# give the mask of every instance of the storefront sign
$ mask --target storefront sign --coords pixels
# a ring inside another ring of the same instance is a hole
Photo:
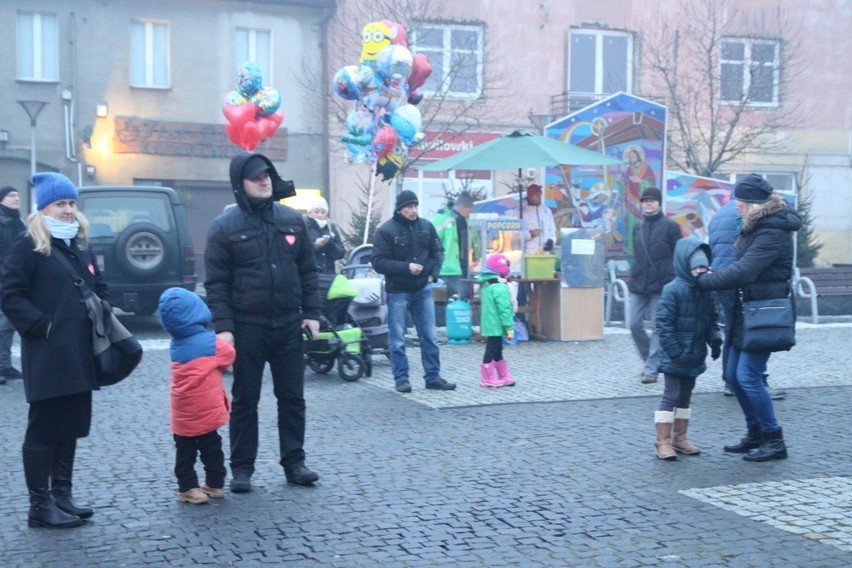
[[[418,148],[424,152],[418,159],[434,160],[441,159],[472,148],[483,143],[499,137],[499,134],[487,133],[470,133],[472,132],[458,134],[452,133],[427,131],[425,139]]]
[[[224,125],[219,124],[164,121],[134,117],[116,116],[115,121],[115,130],[112,149],[116,153],[135,153],[160,155],[211,158],[231,158],[244,151],[228,140]],[[267,142],[263,142],[263,153],[272,160],[279,161],[287,160],[287,130],[281,127],[276,134]]]

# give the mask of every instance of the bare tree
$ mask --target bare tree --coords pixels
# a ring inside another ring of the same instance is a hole
[[[669,111],[668,164],[679,170],[712,177],[723,165],[758,154],[763,155],[784,150],[786,141],[784,133],[800,125],[801,108],[789,95],[789,86],[795,83],[802,49],[794,27],[781,8],[751,12],[742,10],[737,3],[724,0],[681,1],[678,13],[643,24],[643,58],[649,71],[647,79],[649,92],[665,100]]]

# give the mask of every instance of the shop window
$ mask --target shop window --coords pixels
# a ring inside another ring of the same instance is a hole
[[[55,81],[59,80],[58,63],[58,23],[56,14],[35,12],[22,12],[17,14],[17,78],[21,80],[42,81]]]
[[[158,88],[166,88],[170,87],[169,66],[169,27],[167,23],[138,20],[132,20],[131,25],[130,62],[130,84],[135,87]]]
[[[453,97],[479,97],[482,91],[483,43],[482,27],[478,26],[444,25],[427,24],[417,27],[414,39],[415,52],[427,56],[433,70],[422,89],[424,93]]]
[[[260,68],[264,80],[264,84],[268,85],[273,83],[272,77],[271,54],[271,32],[266,30],[243,28],[237,28],[235,35],[235,68],[244,62],[249,61],[256,63]]]
[[[730,38],[726,38],[721,42],[720,65],[720,84],[722,101],[732,104],[744,103],[749,106],[778,106],[778,95],[780,46],[779,41]]]
[[[569,50],[568,90],[573,93],[604,94],[611,94],[623,91],[631,93],[633,53],[633,45],[632,36],[627,33],[604,30],[576,29],[569,32]]]

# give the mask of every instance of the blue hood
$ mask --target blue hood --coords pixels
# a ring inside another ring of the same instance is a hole
[[[208,307],[198,295],[181,288],[173,287],[164,291],[159,300],[159,308],[160,318],[164,329],[176,338],[189,337],[204,332],[212,319],[212,315]]]

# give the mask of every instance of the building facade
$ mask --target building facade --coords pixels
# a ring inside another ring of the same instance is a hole
[[[313,73],[320,82],[323,72],[325,25],[336,3],[332,0],[250,1],[222,0],[142,0],[131,2],[91,0],[3,0],[0,4],[0,51],[10,56],[0,59],[0,90],[5,94],[0,110],[0,181],[27,192],[35,145],[35,170],[59,171],[81,185],[163,184],[175,188],[186,205],[197,250],[203,251],[207,225],[233,199],[228,178],[229,160],[241,150],[227,139],[223,109],[226,93],[237,88],[235,75],[242,62],[255,61],[262,70],[263,84],[279,90],[285,117],[274,137],[256,147],[276,161],[282,174],[300,187],[321,188],[328,184],[324,114],[311,107],[312,93],[305,93],[305,76]],[[32,123],[25,106],[40,111]]]

